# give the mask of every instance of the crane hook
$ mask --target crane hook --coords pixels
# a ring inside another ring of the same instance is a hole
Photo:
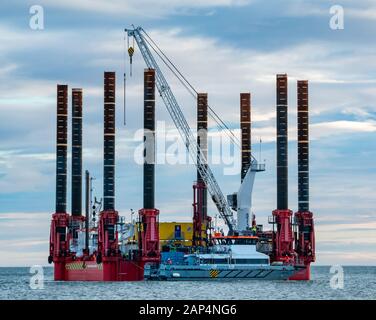
[[[132,76],[132,58],[134,53],[134,49],[132,46],[128,48],[128,52],[130,60],[130,76]]]

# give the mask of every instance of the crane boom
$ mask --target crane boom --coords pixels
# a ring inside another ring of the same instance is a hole
[[[192,133],[188,123],[169,85],[151,52],[147,42],[142,34],[143,30],[140,26],[133,29],[125,29],[129,36],[133,36],[139,48],[147,67],[155,70],[156,76],[156,85],[160,95],[173,121],[181,136],[190,155],[196,164],[197,169],[199,172],[205,183],[213,201],[222,219],[223,218],[229,229],[229,233],[232,234],[236,230],[236,225],[231,208],[229,206],[210,168],[207,164],[206,158],[199,147]]]

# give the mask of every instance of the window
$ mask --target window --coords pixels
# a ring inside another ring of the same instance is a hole
[[[175,233],[174,231],[175,237],[173,238],[177,239],[181,239],[182,238],[181,233],[181,225],[175,225]]]
[[[201,258],[200,263],[205,264],[228,264],[228,259],[202,259]]]
[[[216,258],[218,259],[200,259],[200,263],[203,264],[249,264],[254,265],[265,264],[269,264],[269,260],[267,259],[232,259],[230,262],[229,259],[222,259]]]
[[[215,239],[215,244],[220,245],[256,245],[258,240],[257,238],[218,238],[220,239]]]
[[[267,259],[233,259],[232,262],[234,264],[269,264],[269,260]]]

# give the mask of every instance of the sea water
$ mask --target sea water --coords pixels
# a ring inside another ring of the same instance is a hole
[[[311,272],[311,281],[272,281],[250,280],[200,281],[163,282],[159,281],[123,282],[53,282],[53,269],[49,267],[43,267],[43,288],[33,285],[32,276],[36,273],[31,273],[29,268],[0,268],[0,299],[24,299],[45,300],[68,299],[72,300],[87,299],[189,299],[193,300],[206,299],[210,300],[221,299],[244,299],[248,300],[265,299],[290,299],[294,300],[319,299],[376,299],[376,267],[358,266],[343,266],[343,279],[339,278],[338,268],[330,273],[330,266],[313,266]]]

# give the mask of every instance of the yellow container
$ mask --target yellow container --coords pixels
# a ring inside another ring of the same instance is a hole
[[[180,244],[184,246],[191,246],[192,244],[193,227],[193,223],[189,222],[159,222],[159,227],[160,243],[161,245],[174,243],[175,244]]]
[[[160,247],[167,244],[171,245],[192,246],[193,226],[193,222],[159,222]],[[135,232],[134,239],[137,243],[138,239],[138,232],[137,225],[135,225]]]

